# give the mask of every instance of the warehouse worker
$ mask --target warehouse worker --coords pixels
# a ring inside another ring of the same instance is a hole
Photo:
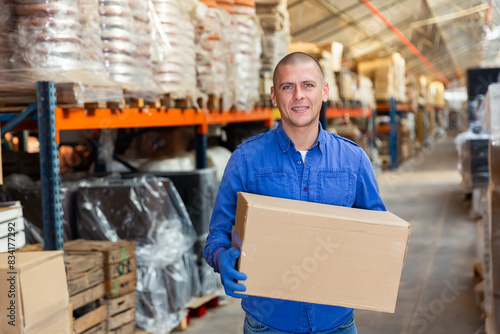
[[[249,139],[237,148],[232,155],[225,170],[214,208],[205,250],[205,259],[219,273],[227,295],[242,299],[242,307],[246,313],[244,333],[305,333],[348,334],[357,333],[353,315],[353,309],[340,307],[243,295],[237,293],[246,291],[244,284],[237,284],[234,279],[243,281],[248,277],[234,268],[240,250],[231,247],[231,234],[235,219],[238,191],[277,197],[373,210],[385,210],[370,161],[362,149],[354,143],[322,129],[319,118],[322,101],[328,100],[329,86],[324,81],[321,68],[315,59],[303,53],[292,53],[281,59],[274,72],[271,96],[273,104],[281,112],[281,121],[276,129]]]

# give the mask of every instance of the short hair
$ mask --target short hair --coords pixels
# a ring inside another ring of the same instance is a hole
[[[273,85],[276,86],[276,81],[275,83],[277,73],[279,68],[284,65],[295,65],[305,63],[315,63],[320,73],[321,81],[322,82],[324,81],[324,77],[322,69],[318,61],[313,57],[305,53],[301,52],[293,52],[282,58],[276,66],[273,73]]]

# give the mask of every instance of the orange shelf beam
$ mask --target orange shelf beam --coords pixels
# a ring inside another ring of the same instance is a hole
[[[82,109],[80,108],[70,109],[55,108],[55,114],[57,131],[56,136],[57,142],[59,142],[59,131],[64,130],[100,129],[121,128],[159,127],[178,126],[198,126],[198,132],[205,135],[208,131],[208,124],[215,124],[258,121],[266,121],[266,126],[270,127],[273,121],[271,108],[258,108],[251,112],[235,111],[218,111],[199,112],[194,109],[161,109],[133,108],[117,110],[108,108],[104,109]]]
[[[111,109],[67,109],[55,108],[55,116],[57,132],[56,138],[59,143],[59,131],[66,130],[100,129],[121,128],[150,127],[175,126],[191,126],[204,125],[206,122],[205,114],[194,109],[144,109],[134,108],[117,110]]]
[[[365,107],[365,108],[361,107],[357,108],[346,108],[328,107],[327,110],[326,114],[327,118],[341,118],[348,113],[349,117],[370,117],[372,116],[372,112],[370,108]]]
[[[397,105],[396,107],[398,112],[410,112],[412,109],[410,105],[406,103],[397,103]],[[377,104],[377,111],[386,112],[388,112],[390,109],[390,105],[387,103],[381,103]]]
[[[265,121],[268,127],[273,121],[272,108],[257,108],[251,112],[237,111],[227,111],[211,110],[207,112],[206,116],[207,120],[207,124],[214,124],[231,123],[242,122]]]

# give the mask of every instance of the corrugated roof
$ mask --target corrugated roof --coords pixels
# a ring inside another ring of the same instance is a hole
[[[500,66],[500,29],[496,27],[500,22],[500,0],[491,0],[491,7],[489,1],[456,0],[373,0],[369,2],[409,40],[432,65],[450,81],[457,79],[466,72],[467,68],[483,66]],[[411,52],[387,25],[368,8],[361,0],[288,0],[292,38],[292,42],[311,42],[320,44],[335,41],[343,43],[345,57],[358,59],[380,57],[397,51],[406,59],[408,72],[438,78],[425,63]],[[492,9],[490,19],[486,35],[484,29],[487,19],[488,8]]]

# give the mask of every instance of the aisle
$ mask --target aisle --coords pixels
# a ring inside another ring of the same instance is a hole
[[[424,151],[421,155],[395,172],[385,173],[379,178],[381,193],[388,210],[412,223],[409,248],[403,271],[395,314],[387,314],[364,311],[354,311],[360,333],[381,334],[447,333],[462,334],[470,334],[481,333],[482,321],[479,309],[476,305],[473,289],[477,281],[474,277],[473,268],[475,249],[475,224],[469,217],[469,204],[459,186],[461,178],[457,170],[457,159],[452,138],[444,138]]]
[[[468,217],[469,205],[459,187],[460,177],[456,167],[457,159],[452,138],[444,138],[433,145],[418,157],[395,172],[388,172],[380,175],[379,182],[382,196],[388,209],[411,223],[412,227],[408,253],[403,271],[397,305],[395,314],[389,314],[357,310],[355,316],[359,334],[415,334],[419,333],[444,334],[469,334],[482,333],[482,323],[480,311],[476,304],[473,290],[476,283],[473,272],[475,237],[475,225]],[[193,320],[185,334],[233,334],[242,333],[244,315],[237,301],[231,301],[229,305],[212,310],[203,318]]]

